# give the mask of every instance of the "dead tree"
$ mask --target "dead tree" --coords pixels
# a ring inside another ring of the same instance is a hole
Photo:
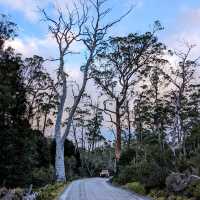
[[[91,0],[87,1],[79,1],[79,7],[74,3],[74,9],[67,9],[67,13],[65,13],[58,8],[58,17],[55,19],[51,18],[44,10],[42,12],[46,21],[49,23],[49,31],[54,37],[58,45],[59,55],[58,62],[59,60],[58,74],[57,79],[61,86],[61,92],[59,93],[60,103],[59,103],[55,128],[56,148],[56,157],[55,162],[56,180],[59,181],[65,181],[64,150],[64,142],[70,131],[73,119],[75,113],[82,96],[85,90],[86,85],[89,78],[89,72],[92,65],[97,55],[101,49],[102,44],[106,36],[108,31],[111,27],[122,19],[127,13],[123,16],[116,20],[106,24],[107,25],[103,25],[103,21],[104,17],[108,15],[111,9],[104,9],[104,5],[107,0]],[[67,75],[64,68],[65,66],[65,56],[70,55],[71,53],[70,48],[73,43],[78,41],[82,42],[87,52],[87,57],[84,64],[82,65],[81,70],[83,74],[83,79],[78,94],[77,94],[69,113],[63,135],[61,132],[61,127],[63,116],[67,95]]]

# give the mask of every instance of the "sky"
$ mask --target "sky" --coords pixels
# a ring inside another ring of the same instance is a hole
[[[200,35],[200,0],[108,0],[107,5],[113,10],[110,16],[113,20],[125,12],[132,6],[134,6],[133,11],[121,22],[114,27],[112,33],[119,35],[124,35],[133,32],[142,32],[150,30],[152,25],[155,20],[159,20],[164,27],[166,29],[160,33],[160,38],[169,45],[174,45],[174,41],[181,40],[187,40],[189,39],[195,42],[197,41]],[[37,8],[45,8],[48,12],[54,3],[55,4],[63,7],[71,2],[73,0],[0,0],[0,13],[9,15],[10,19],[16,23],[19,29],[18,32],[19,36],[16,40],[14,44],[21,52],[28,56],[30,56],[35,53],[41,53],[45,56],[55,53],[51,48],[51,44],[53,47],[53,42],[48,33],[47,26],[43,20]],[[48,52],[43,50],[48,47]]]
[[[142,33],[146,31],[151,31],[154,20],[159,20],[164,28],[165,29],[158,34],[158,38],[163,42],[171,49],[181,49],[183,45],[183,42],[188,42],[191,44],[197,44],[195,52],[196,55],[200,54],[200,0],[108,0],[107,5],[108,7],[112,8],[108,21],[117,18],[123,14],[133,5],[133,11],[119,23],[115,25],[110,33],[112,35],[119,35],[123,36],[132,33],[137,32]],[[54,40],[48,32],[48,26],[42,19],[39,8],[44,8],[47,12],[52,13],[52,9],[53,5],[63,7],[67,4],[71,4],[72,0],[0,0],[0,13],[8,15],[11,21],[15,22],[18,26],[18,36],[14,41],[10,41],[9,44],[15,48],[17,52],[22,53],[24,57],[30,57],[36,54],[40,55],[46,58],[53,58],[57,57],[57,47]],[[82,60],[77,55],[72,58],[67,58],[66,66],[66,70],[73,78],[79,82],[81,79],[80,68]],[[53,73],[57,65],[51,63],[47,66],[47,70]],[[72,48],[77,51],[81,49],[80,45],[76,45]]]
[[[113,28],[110,34],[115,35],[126,35],[129,33],[151,31],[154,20],[159,20],[165,29],[158,34],[160,40],[168,45],[169,48],[177,48],[184,41],[197,44],[197,51],[200,44],[200,0],[108,0],[107,6],[113,9],[109,17],[111,19],[115,19],[126,12],[132,5],[134,7],[132,12],[124,19]],[[31,56],[34,54],[38,54],[47,58],[49,57],[53,57],[57,54],[55,42],[48,32],[47,24],[42,19],[39,8],[45,8],[50,14],[52,11],[52,6],[55,5],[63,8],[66,4],[70,4],[73,0],[0,0],[0,13],[8,15],[10,19],[18,25],[18,37],[10,43],[15,49],[26,57]],[[66,67],[74,76],[78,76],[79,64],[80,66],[79,59],[74,58],[69,61]]]

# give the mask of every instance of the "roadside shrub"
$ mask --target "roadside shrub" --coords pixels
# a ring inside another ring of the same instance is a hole
[[[190,164],[188,160],[184,158],[181,157],[176,160],[176,165],[175,163],[177,170],[178,171],[182,173],[188,169],[190,168]]]
[[[135,155],[136,154],[134,149],[129,149],[127,150],[122,152],[119,162],[120,167],[121,166],[124,166],[130,164],[133,159],[134,159]]]
[[[48,167],[50,168],[43,168],[45,167],[40,168],[36,168],[33,170],[32,177],[32,182],[33,186],[37,187],[40,186],[44,186],[48,184],[51,184],[53,182],[54,176],[54,171],[53,166]]]
[[[164,197],[159,197],[154,200],[166,200],[166,198]]]
[[[155,199],[159,198],[160,197],[166,197],[167,195],[165,191],[163,190],[152,189],[149,194],[149,196],[154,198]]]
[[[182,196],[176,196],[176,200],[191,200],[189,198]]]
[[[38,131],[33,130],[29,129],[21,129],[9,128],[11,129],[0,130],[0,171],[0,184],[13,188],[16,187],[26,187],[32,184],[32,175],[33,171],[42,167],[44,168],[48,168],[50,161],[50,155],[48,147],[47,139]]]
[[[16,188],[14,189],[15,191],[16,196],[20,197],[19,198],[23,196],[24,194],[24,190],[21,188]]]
[[[134,168],[131,166],[126,166],[120,169],[120,173],[115,177],[114,178],[114,182],[116,182],[122,185],[125,185],[126,183],[134,181]]]
[[[190,196],[195,197],[198,199],[200,199],[200,181],[198,181],[195,183],[190,185],[188,189],[187,188],[187,192]]]
[[[76,158],[73,156],[69,156],[71,157],[65,157],[65,171],[67,179],[67,180],[71,180],[70,181],[76,178],[77,176],[76,170],[77,162]]]
[[[132,191],[142,195],[145,195],[146,191],[145,193],[145,189],[143,185],[138,182],[130,182],[132,183],[127,183],[125,187],[131,190]]]
[[[138,163],[131,163],[130,165],[122,166],[120,167],[120,171],[118,175],[114,178],[114,181],[120,184],[125,185],[126,183],[136,181],[141,183],[148,189],[159,187],[159,188],[163,188],[165,185],[165,180],[168,175],[168,170],[166,167],[162,167],[158,165],[155,161],[142,161]]]
[[[67,184],[61,183],[57,183],[53,185],[48,185],[44,187],[39,189],[38,194],[39,192],[39,197],[38,195],[37,200],[53,200],[58,197],[58,196],[64,189],[66,185]]]
[[[140,182],[145,185],[146,188],[154,188],[158,187],[160,188],[164,187],[165,183],[165,180],[168,174],[168,170],[166,168],[162,167],[159,166],[156,162],[152,161],[151,162],[145,161],[143,161],[134,165],[132,171],[133,171],[132,176],[132,180],[136,180],[139,182]]]

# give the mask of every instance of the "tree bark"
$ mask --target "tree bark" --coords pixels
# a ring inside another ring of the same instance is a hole
[[[127,105],[127,116],[128,130],[128,139],[127,148],[130,149],[131,137],[131,127],[130,114],[129,106],[128,101],[126,107]]]
[[[116,139],[115,152],[115,156],[117,161],[119,161],[121,154],[121,130],[120,115],[119,106],[117,102],[116,103]]]
[[[56,151],[55,166],[55,174],[57,182],[65,182],[66,180],[65,171],[64,156],[64,144],[61,139],[56,139]]]
[[[64,154],[64,141],[66,140],[62,140],[61,130],[62,118],[64,110],[64,106],[67,94],[67,88],[66,77],[64,71],[64,60],[63,56],[61,56],[60,61],[60,69],[59,67],[61,74],[63,83],[62,90],[62,94],[60,97],[60,103],[58,106],[58,112],[56,120],[55,129],[56,146],[56,150],[55,167],[56,181],[58,182],[62,182],[66,180],[65,173]]]

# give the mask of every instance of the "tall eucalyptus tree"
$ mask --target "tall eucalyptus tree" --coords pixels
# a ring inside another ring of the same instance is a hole
[[[103,43],[108,31],[111,27],[122,19],[127,13],[118,19],[106,24],[102,24],[104,19],[109,13],[111,9],[104,8],[106,0],[90,0],[88,1],[79,1],[78,4],[74,4],[74,9],[67,9],[67,13],[65,13],[60,9],[58,9],[58,17],[55,19],[51,17],[47,14],[45,10],[42,11],[45,19],[49,25],[49,31],[53,36],[56,41],[58,46],[59,56],[58,60],[59,62],[57,78],[59,83],[61,86],[61,92],[58,91],[59,101],[58,110],[57,114],[55,127],[56,147],[56,157],[55,161],[56,179],[58,181],[65,181],[64,150],[64,142],[70,131],[74,115],[85,89],[87,82],[89,78],[89,72],[92,65],[93,64],[97,54],[100,52]],[[68,76],[65,71],[65,58],[67,55],[71,55],[71,45],[78,41],[82,43],[87,53],[86,59],[84,63],[81,67],[81,72],[83,73],[83,77],[80,89],[72,106],[69,113],[66,125],[63,135],[61,132],[61,127],[63,116],[67,95],[67,78]]]
[[[116,136],[115,153],[116,161],[118,162],[120,158],[121,152],[121,117],[125,114],[126,110],[126,104],[131,92],[138,82],[142,77],[147,75],[151,68],[158,64],[164,62],[162,57],[164,53],[165,47],[162,43],[160,43],[155,35],[156,32],[162,29],[159,22],[156,22],[153,31],[142,34],[134,33],[136,34],[130,34],[126,37],[116,37],[112,38],[106,43],[104,48],[102,52],[98,55],[99,62],[94,66],[92,73],[94,79],[99,88],[101,88],[106,97],[103,110],[109,115],[112,123],[115,124],[116,130]],[[113,116],[115,118],[113,121]]]

